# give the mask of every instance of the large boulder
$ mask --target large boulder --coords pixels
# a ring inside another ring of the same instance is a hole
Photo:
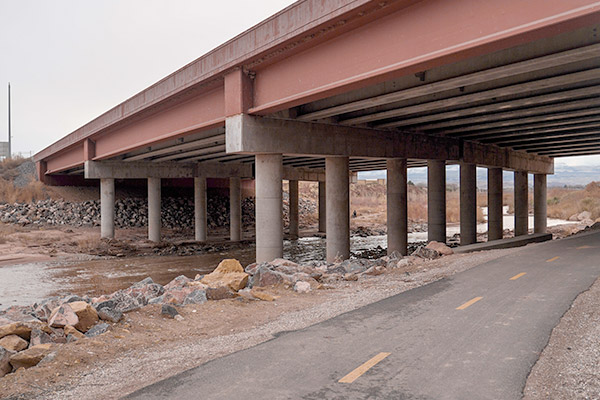
[[[54,328],[62,328],[67,325],[75,326],[79,323],[79,319],[77,315],[72,308],[70,304],[64,304],[52,311],[52,313],[48,321],[48,325]]]
[[[436,259],[440,257],[440,253],[439,253],[435,250],[427,248],[423,246],[419,246],[412,254],[414,256],[424,259]]]
[[[31,327],[21,322],[15,322],[0,326],[0,338],[11,335],[18,335],[24,339],[29,340],[31,332]]]
[[[36,328],[32,330],[31,335],[29,346],[33,347],[37,345],[42,344],[52,343],[53,341],[49,333],[43,331],[43,330]]]
[[[34,366],[38,364],[45,356],[51,352],[52,344],[42,344],[30,348],[24,351],[15,354],[10,357],[10,363],[15,370],[22,368],[29,368]]]
[[[166,285],[164,287],[165,291],[167,291],[173,288],[180,288],[184,287],[188,283],[193,281],[189,278],[183,275],[180,275],[175,278],[170,282]]]
[[[262,287],[275,285],[280,284],[287,283],[291,284],[292,277],[281,272],[272,269],[269,264],[261,264],[255,271],[252,280],[252,287]]]
[[[97,313],[93,306],[83,301],[77,301],[70,303],[70,307],[77,316],[79,321],[73,325],[77,330],[85,333],[93,326],[98,322],[99,318]]]
[[[0,339],[0,347],[13,352],[18,352],[23,350],[28,347],[28,342],[17,335],[9,335]]]
[[[201,282],[213,288],[217,288],[223,286],[225,286],[236,292],[246,287],[249,275],[245,272],[239,261],[232,259],[224,259],[212,273],[204,276],[201,280]]]
[[[450,255],[454,253],[452,249],[450,247],[443,243],[435,241],[430,241],[426,247],[428,249],[429,249],[437,251],[440,255]]]

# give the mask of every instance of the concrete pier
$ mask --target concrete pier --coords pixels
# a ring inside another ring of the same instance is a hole
[[[514,236],[528,235],[528,175],[526,171],[514,171],[514,215],[515,221]]]
[[[427,160],[428,192],[428,241],[436,241],[446,243],[446,184],[445,161],[441,160]]]
[[[476,168],[475,164],[460,163],[460,245],[466,245],[476,243],[477,239],[477,205]]]
[[[230,180],[230,189],[229,193],[230,203],[230,240],[235,242],[236,241],[241,241],[242,231],[241,198],[241,179],[237,177],[231,177]]]
[[[161,178],[154,178],[150,177],[148,180],[148,236],[149,240],[156,242],[160,242],[161,238]]]
[[[488,241],[503,239],[503,170],[500,168],[488,168]]]
[[[395,158],[397,159],[387,159],[387,227],[388,255],[396,251],[403,255],[407,255],[407,232],[408,228],[407,213],[407,163],[406,159]]]
[[[324,233],[326,232],[326,183],[322,181],[318,181],[318,228],[319,232]]]
[[[298,238],[299,234],[299,184],[298,180],[289,180],[289,233],[290,237],[294,238]]]
[[[110,178],[100,179],[101,209],[101,238],[114,238],[115,197],[115,190],[114,179]]]
[[[207,205],[206,182],[206,177],[194,177],[194,183],[195,227],[195,240],[202,242],[207,240]]]
[[[256,260],[258,263],[272,260],[283,256],[283,234],[282,211],[282,177],[283,173],[282,154],[258,154],[255,156],[256,164],[256,180],[255,184],[256,194]]]
[[[350,255],[349,203],[349,157],[326,157],[326,223],[327,237],[326,242],[327,252],[327,261],[332,262],[338,257],[342,259],[348,259]]]
[[[546,233],[547,227],[547,175],[543,174],[534,174],[534,233]]]

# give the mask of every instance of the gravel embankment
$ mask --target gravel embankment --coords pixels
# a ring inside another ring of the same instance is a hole
[[[589,290],[579,295],[553,331],[548,344],[530,373],[524,392],[524,400],[550,399],[555,400],[567,400],[578,399],[595,400],[600,399],[600,280],[596,280]]]

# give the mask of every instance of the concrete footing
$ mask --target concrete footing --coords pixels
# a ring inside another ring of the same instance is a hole
[[[477,239],[477,213],[476,194],[477,189],[476,184],[476,167],[474,164],[460,163],[460,245],[466,245],[476,243]]]
[[[428,188],[428,241],[436,241],[446,243],[446,184],[445,161],[441,160],[428,160],[427,164]]]
[[[546,233],[547,227],[547,175],[543,174],[535,174],[534,177],[534,233]]]
[[[514,171],[514,215],[515,221],[514,236],[528,235],[528,174],[524,171]]]
[[[294,238],[298,238],[299,234],[299,182],[296,180],[289,180],[289,232],[290,237]]]
[[[235,242],[236,241],[241,241],[242,231],[241,198],[241,179],[233,176],[230,180],[230,190],[229,194],[230,202],[230,240]]]
[[[161,238],[161,178],[150,178],[148,180],[148,240],[155,242],[160,242]]]
[[[114,228],[115,206],[115,188],[114,179],[110,178],[100,179],[101,209],[101,238],[114,238],[115,229]]]
[[[407,213],[407,163],[406,159],[387,159],[387,227],[388,255],[396,251],[403,255],[407,255],[407,232],[408,228]]]
[[[256,196],[256,262],[272,261],[272,259],[283,257],[283,234],[282,211],[282,179],[283,173],[282,154],[258,154],[255,156],[256,162],[256,180],[255,184]]]
[[[326,226],[327,236],[326,240],[327,254],[327,261],[332,262],[337,258],[348,259],[350,255],[349,203],[349,157],[326,157]]]
[[[206,182],[206,177],[198,177],[194,179],[194,193],[195,215],[195,240],[203,242],[207,240],[207,205]]]
[[[322,233],[326,233],[326,183],[322,181],[318,181],[318,231]]]
[[[500,168],[489,168],[488,171],[488,241],[498,240],[503,238],[503,170]]]
[[[528,244],[542,242],[552,240],[552,234],[548,233],[538,234],[525,235],[509,238],[480,243],[457,247],[452,250],[456,253],[464,253],[487,250],[508,248],[524,246]]]

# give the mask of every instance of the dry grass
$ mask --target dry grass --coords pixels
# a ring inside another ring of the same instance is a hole
[[[47,198],[47,194],[43,184],[32,177],[29,183],[22,187],[16,187],[14,181],[20,174],[18,167],[28,159],[22,158],[13,158],[11,159],[6,159],[0,162],[0,203],[26,203]]]
[[[548,216],[552,218],[567,219],[576,214],[586,211],[590,212],[593,220],[600,218],[600,182],[590,182],[584,189],[550,188],[548,191]]]

